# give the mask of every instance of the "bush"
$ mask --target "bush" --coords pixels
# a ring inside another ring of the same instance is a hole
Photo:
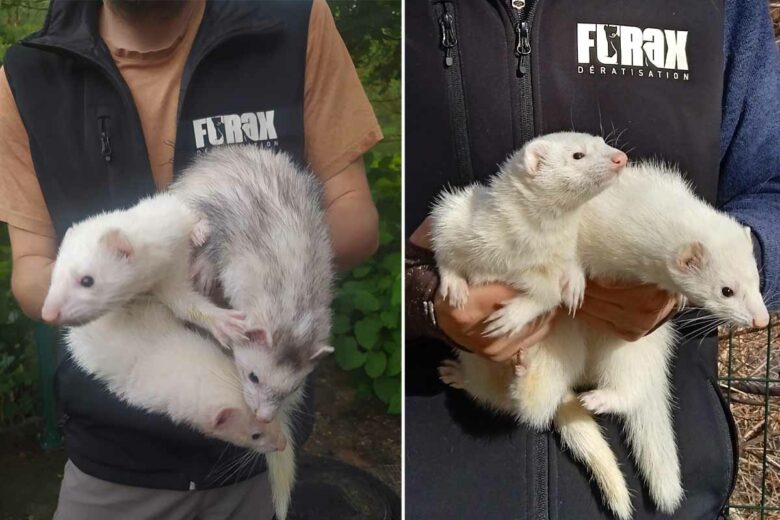
[[[38,410],[37,368],[34,343],[32,337],[32,323],[21,312],[11,294],[10,285],[11,261],[6,227],[2,226],[0,233],[0,428],[15,424],[25,418],[36,414]]]
[[[401,408],[401,376],[402,342],[400,320],[401,298],[401,225],[400,82],[400,48],[401,43],[400,0],[376,0],[353,2],[330,1],[339,30],[351,54],[383,130],[385,139],[366,155],[367,170],[373,196],[380,215],[380,248],[376,256],[343,278],[334,302],[334,341],[336,360],[340,367],[353,372],[355,384],[360,395],[374,394],[386,404],[388,412],[399,415]]]

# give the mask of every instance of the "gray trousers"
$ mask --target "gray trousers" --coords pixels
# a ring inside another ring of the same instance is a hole
[[[65,466],[57,508],[53,520],[249,520],[269,520],[273,518],[270,484],[265,473],[239,483],[216,489],[189,491],[176,491],[142,488],[112,483],[88,475],[77,468],[72,462],[68,461]]]

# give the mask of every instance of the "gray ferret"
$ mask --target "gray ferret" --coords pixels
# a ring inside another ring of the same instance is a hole
[[[251,145],[219,147],[198,158],[172,187],[172,194],[181,198],[203,218],[201,245],[194,251],[193,270],[204,292],[209,292],[215,281],[219,281],[229,304],[246,315],[249,342],[236,342],[232,346],[246,401],[259,419],[270,422],[283,405],[290,406],[299,401],[303,383],[319,359],[334,350],[328,343],[330,334],[332,290],[334,272],[332,247],[322,205],[322,186],[311,173],[299,167],[285,153],[263,150]]]

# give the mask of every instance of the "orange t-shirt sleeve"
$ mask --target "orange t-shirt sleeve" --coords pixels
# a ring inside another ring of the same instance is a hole
[[[0,221],[6,222],[10,225],[37,234],[55,238],[55,233],[33,165],[27,133],[22,121],[7,79],[4,69],[0,68]]]
[[[337,29],[331,12],[325,0],[313,0],[310,17],[307,47],[304,94],[304,114],[305,156],[315,174],[326,180],[343,170],[382,139],[382,132],[370,103],[360,81],[348,51]]]

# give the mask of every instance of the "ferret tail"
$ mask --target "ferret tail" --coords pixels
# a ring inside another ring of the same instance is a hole
[[[288,513],[296,473],[294,447],[290,437],[284,450],[267,453],[266,458],[269,473],[268,475],[271,487],[275,513],[277,520],[285,520]]]
[[[629,491],[615,455],[604,437],[598,424],[592,416],[581,404],[574,393],[570,392],[563,400],[555,415],[555,426],[561,437],[563,445],[580,461],[588,468],[602,493],[605,504],[620,520],[627,520],[633,517],[633,507]]]

